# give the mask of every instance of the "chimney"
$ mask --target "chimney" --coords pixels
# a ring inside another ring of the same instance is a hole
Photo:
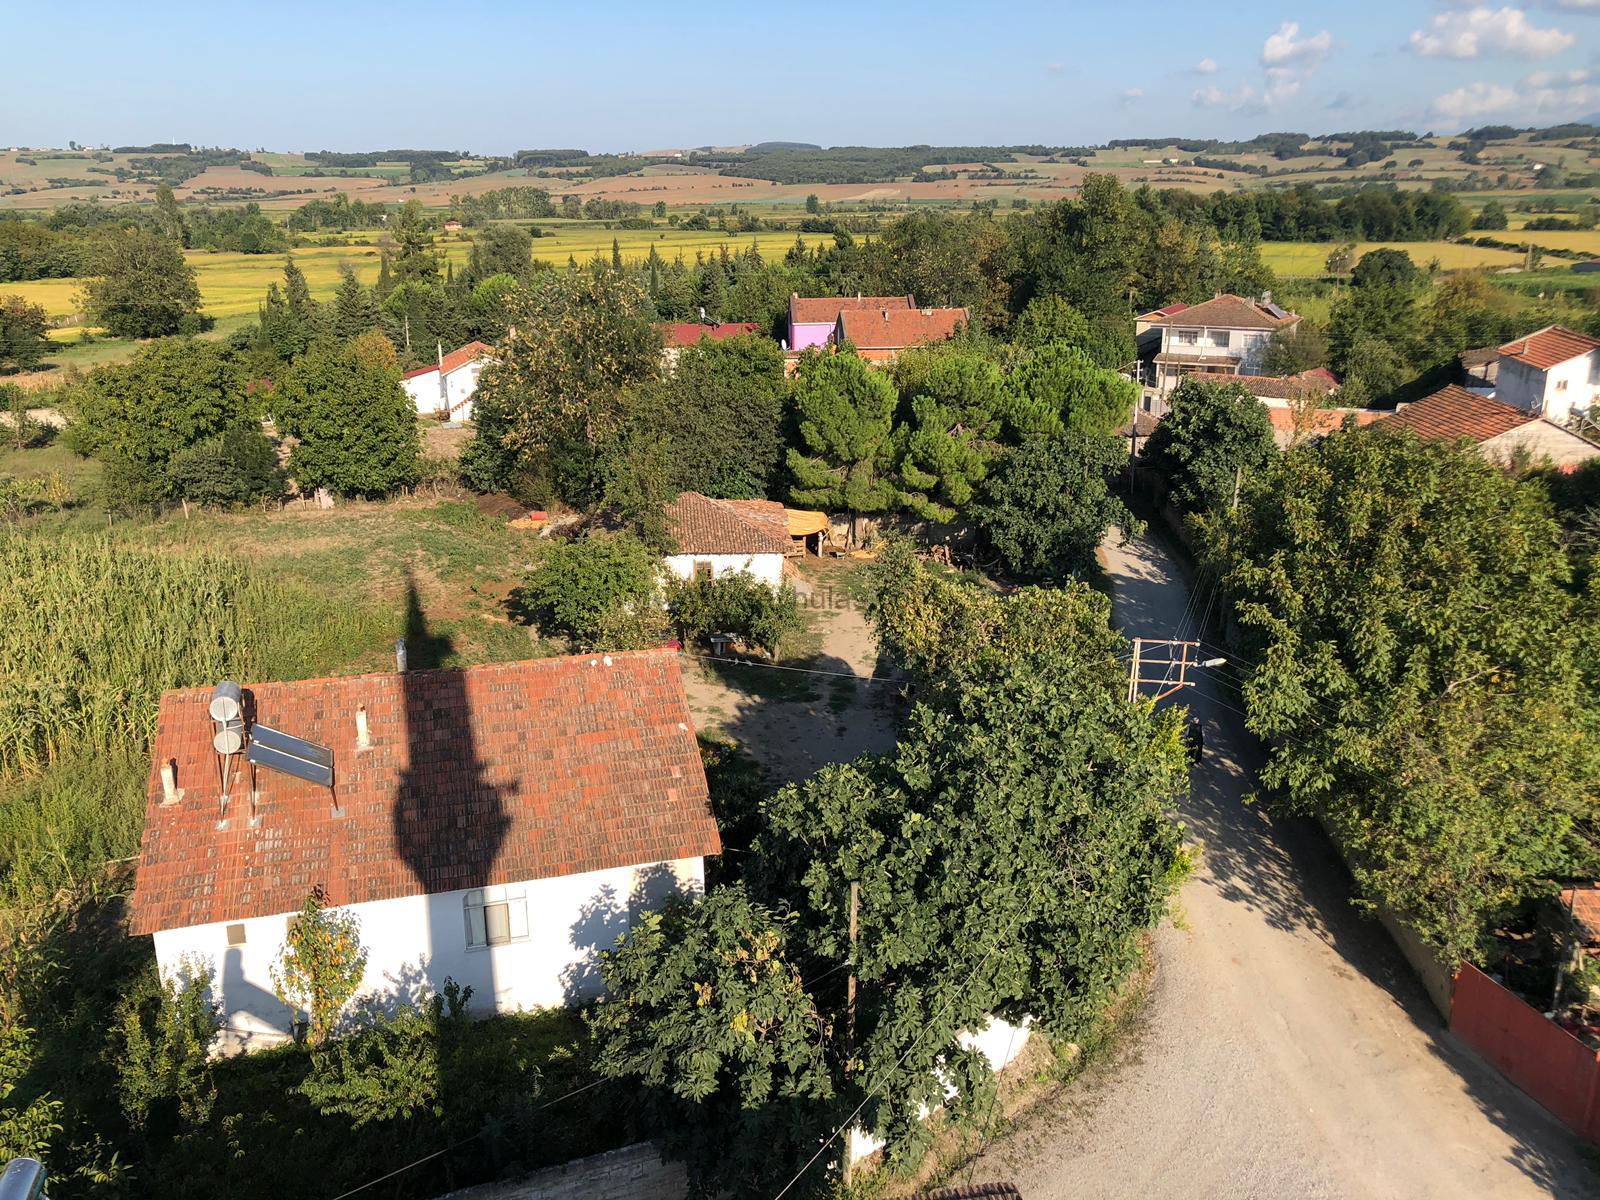
[[[355,716],[356,732],[356,746],[358,750],[364,750],[370,748],[370,740],[366,706],[362,705],[357,708]]]
[[[404,674],[407,670],[407,649],[405,639],[398,639],[395,644],[396,671]]]
[[[706,324],[706,312],[704,307],[700,306],[698,309],[698,319],[701,324]]]
[[[888,309],[882,309],[881,311],[884,321],[888,323],[889,317],[889,313]]]
[[[167,805],[175,804],[182,800],[184,792],[177,787],[176,778],[176,760],[170,760],[162,765],[160,773],[163,791],[163,797],[162,804]]]

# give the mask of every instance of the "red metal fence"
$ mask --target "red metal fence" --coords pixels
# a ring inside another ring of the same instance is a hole
[[[1600,1141],[1600,1054],[1470,964],[1462,964],[1456,977],[1450,1017],[1450,1030],[1486,1057],[1515,1084],[1577,1133],[1592,1141]]]

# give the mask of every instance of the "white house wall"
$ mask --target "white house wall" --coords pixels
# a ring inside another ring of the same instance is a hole
[[[368,953],[364,978],[346,1013],[389,1009],[441,991],[447,978],[473,989],[469,1008],[479,1015],[535,1009],[585,1001],[599,994],[598,951],[611,947],[641,914],[657,906],[669,893],[700,894],[704,886],[702,858],[619,868],[483,889],[490,903],[522,891],[526,910],[526,937],[498,946],[468,948],[466,890],[348,905],[361,922],[361,940]],[[274,996],[271,974],[285,940],[290,913],[156,932],[153,943],[162,975],[173,976],[186,958],[196,958],[212,970],[223,1007],[225,1026],[220,1048],[226,1052],[277,1044],[288,1036],[292,1014]],[[229,925],[244,926],[243,944],[228,946]]]
[[[434,369],[424,374],[402,380],[402,387],[411,398],[419,414],[432,415],[440,409],[440,379],[438,371]]]
[[[1570,467],[1600,456],[1600,449],[1573,433],[1546,420],[1530,421],[1480,444],[1480,453],[1492,461],[1508,466],[1518,454],[1526,454],[1533,465],[1548,463],[1556,467]]]
[[[1600,351],[1575,357],[1544,372],[1514,358],[1504,357],[1500,360],[1495,397],[1500,402],[1543,417],[1558,424],[1564,423],[1574,410],[1587,413],[1600,399]]]
[[[696,563],[710,563],[714,579],[745,571],[774,588],[781,586],[784,556],[774,553],[770,554],[737,555],[681,554],[666,557],[665,564],[668,570],[679,578],[692,579]]]
[[[447,402],[453,420],[470,420],[472,416],[472,406],[471,399],[476,390],[485,362],[473,361],[446,375]]]

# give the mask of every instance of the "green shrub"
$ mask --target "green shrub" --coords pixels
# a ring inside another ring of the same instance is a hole
[[[581,645],[594,648],[629,648],[607,644],[607,634],[616,635],[631,626],[623,613],[641,614],[654,604],[660,562],[653,550],[629,533],[594,534],[544,547],[517,594],[516,602],[544,633],[567,636]]]
[[[264,498],[278,498],[284,494],[285,476],[278,463],[276,449],[256,425],[237,425],[220,435],[205,440],[176,453],[168,468],[174,490],[182,497],[200,504],[217,507],[236,507]]]
[[[712,634],[730,634],[748,646],[757,648],[776,658],[785,639],[798,632],[803,623],[797,593],[788,583],[775,590],[746,571],[714,578],[672,579],[668,582],[668,605],[673,619],[686,641],[706,643]]]

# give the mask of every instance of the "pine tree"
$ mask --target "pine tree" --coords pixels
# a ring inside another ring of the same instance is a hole
[[[614,238],[612,246],[611,259],[612,268],[619,271],[622,269],[623,263],[618,239]]]
[[[381,256],[379,276],[375,288],[375,298],[380,303],[388,296],[393,289],[394,283],[390,268],[390,258],[388,252],[384,251]]]
[[[341,281],[334,298],[332,321],[334,336],[341,341],[347,341],[376,327],[378,319],[377,308],[370,290],[361,284],[354,271],[347,263],[340,266]]]

